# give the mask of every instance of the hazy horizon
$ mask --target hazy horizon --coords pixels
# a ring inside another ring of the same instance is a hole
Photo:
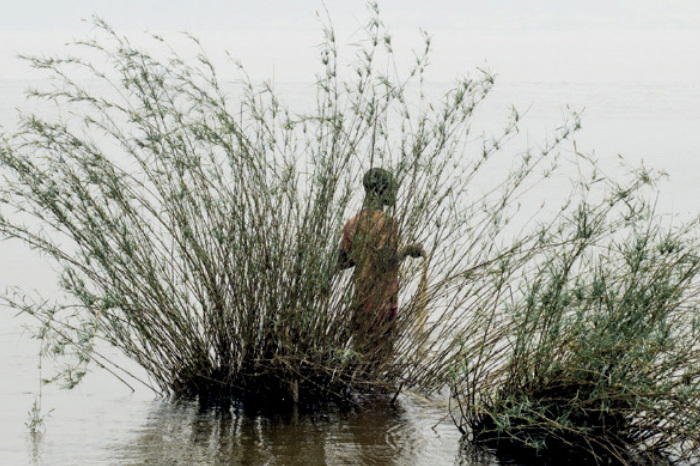
[[[683,0],[662,1],[587,1],[559,2],[549,0],[526,4],[510,0],[500,0],[489,3],[451,0],[440,2],[440,8],[413,0],[407,1],[388,0],[380,2],[381,17],[388,26],[398,58],[404,62],[412,60],[412,50],[421,47],[420,28],[433,36],[433,51],[428,79],[434,81],[449,81],[480,66],[487,66],[506,80],[534,82],[700,82],[700,3]],[[99,2],[72,0],[58,3],[45,0],[35,0],[6,6],[0,19],[0,80],[40,78],[16,58],[18,54],[35,55],[66,53],[65,42],[93,35],[93,26],[82,20],[96,14],[138,44],[147,42],[144,31],[162,34],[180,50],[188,48],[179,32],[186,31],[199,37],[212,59],[224,69],[227,61],[224,50],[242,62],[254,79],[273,79],[278,82],[312,82],[318,67],[318,44],[322,42],[321,18],[325,18],[325,4],[347,62],[352,57],[347,45],[360,39],[369,15],[365,2],[305,0],[292,3],[275,0],[256,2],[235,1],[224,4],[207,0],[193,4],[179,0],[166,4],[151,1]]]

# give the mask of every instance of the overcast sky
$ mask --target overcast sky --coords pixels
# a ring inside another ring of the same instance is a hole
[[[397,50],[410,58],[410,49],[418,44],[418,28],[422,27],[434,36],[432,79],[448,80],[486,62],[502,76],[525,81],[633,81],[648,72],[657,80],[689,80],[700,78],[700,0],[541,0],[526,2],[519,0],[446,0],[430,2],[414,0],[385,0],[380,3],[383,18],[393,32]],[[322,37],[316,12],[324,8],[320,0],[235,0],[231,1],[71,0],[0,0],[0,79],[22,79],[28,77],[25,67],[14,58],[18,54],[57,53],[65,42],[89,34],[90,26],[81,21],[95,13],[107,20],[117,29],[133,37],[145,30],[168,33],[186,30],[200,37],[213,56],[225,48],[243,62],[255,77],[275,76],[276,81],[311,81],[317,61],[317,45]],[[354,41],[367,17],[365,1],[325,0],[341,43]]]
[[[420,0],[384,0],[379,3],[389,21],[400,28],[421,26],[433,30],[474,28],[491,30],[505,27],[522,30],[539,29],[553,29],[558,30],[575,28],[696,29],[700,26],[700,3],[696,0],[545,0],[526,2],[520,0],[439,0],[432,2]],[[3,0],[0,27],[4,30],[64,30],[79,27],[79,20],[95,12],[104,16],[121,28],[132,29],[156,28],[161,29],[190,29],[194,31],[244,29],[277,29],[294,30],[315,28],[314,12],[321,8],[322,2],[315,0],[231,0],[227,1],[207,0],[172,0],[164,1],[142,0]],[[364,19],[365,1],[326,0],[325,3],[338,22]]]

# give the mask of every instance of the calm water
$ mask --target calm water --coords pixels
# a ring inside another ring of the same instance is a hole
[[[247,416],[229,411],[201,411],[196,403],[171,402],[156,399],[146,391],[131,392],[128,388],[101,373],[92,374],[83,384],[70,392],[45,386],[43,398],[45,408],[56,410],[47,417],[45,432],[36,436],[28,435],[24,424],[28,417],[27,412],[38,390],[37,345],[17,327],[17,322],[5,313],[0,320],[0,352],[3,356],[3,383],[0,387],[3,415],[0,424],[0,464],[252,464],[494,464],[488,453],[465,449],[461,446],[459,433],[440,406],[408,397],[401,398],[395,408],[383,403],[363,410],[334,410],[314,415],[293,412],[270,416]]]
[[[443,420],[443,408],[404,397],[396,410],[378,407],[359,412],[331,412],[314,416],[293,413],[275,418],[238,416],[232,413],[200,412],[195,405],[172,403],[157,399],[145,389],[133,392],[103,372],[90,373],[83,384],[70,392],[44,386],[43,409],[53,411],[46,421],[45,433],[32,438],[26,431],[27,414],[39,389],[38,343],[21,327],[31,322],[4,309],[0,313],[0,361],[3,375],[0,387],[0,464],[231,464],[488,464],[497,462],[486,454],[462,449],[459,434],[449,419]],[[510,103],[530,109],[523,137],[533,144],[561,121],[563,104],[586,108],[583,130],[577,138],[579,150],[595,153],[610,170],[617,169],[617,154],[624,154],[627,159],[665,168],[671,178],[661,185],[660,210],[688,216],[699,210],[697,188],[700,177],[700,151],[696,136],[700,131],[700,80],[604,84],[598,83],[543,83],[509,82],[504,78],[478,118],[484,127],[499,127]],[[0,247],[0,289],[10,286],[37,289],[49,297],[57,292],[52,269],[24,247],[12,242],[1,242]],[[0,82],[0,125],[12,126],[14,119],[14,108],[22,103],[23,82]],[[281,85],[293,103],[306,101],[313,96],[308,86]]]

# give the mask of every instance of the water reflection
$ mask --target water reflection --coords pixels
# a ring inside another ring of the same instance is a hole
[[[28,450],[30,460],[32,464],[41,464],[42,432],[30,432],[28,435]]]
[[[459,433],[449,421],[432,428],[441,418],[444,412],[437,408],[418,406],[405,398],[396,408],[383,404],[356,410],[331,409],[321,413],[301,413],[297,411],[284,414],[251,416],[229,410],[213,409],[201,410],[196,403],[159,403],[150,413],[145,423],[133,432],[133,441],[115,445],[114,460],[120,463],[135,464],[240,464],[247,465],[270,464],[300,465],[317,464],[363,464],[367,465],[448,464],[478,465],[495,464],[492,456],[460,446]]]

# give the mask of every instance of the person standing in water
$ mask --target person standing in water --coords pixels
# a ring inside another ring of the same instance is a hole
[[[381,168],[372,168],[366,172],[363,178],[365,198],[362,210],[344,225],[339,247],[338,270],[354,267],[353,279],[354,285],[354,293],[352,309],[352,328],[360,338],[383,335],[389,331],[390,323],[397,315],[399,283],[398,277],[400,263],[407,257],[425,257],[425,252],[421,244],[414,244],[399,248],[400,234],[398,223],[384,209],[395,205],[398,186],[390,172]]]

